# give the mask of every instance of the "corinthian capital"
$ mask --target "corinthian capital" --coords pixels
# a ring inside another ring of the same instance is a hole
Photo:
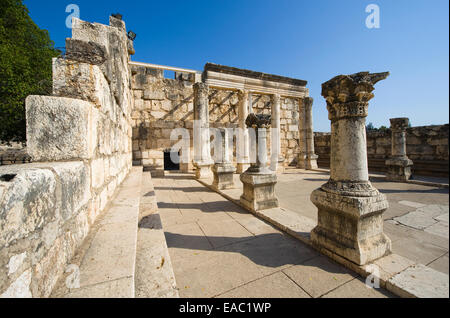
[[[269,128],[271,124],[271,115],[260,114],[256,114],[253,113],[249,114],[245,122],[246,126],[250,128]]]
[[[405,131],[409,124],[409,119],[407,118],[392,118],[390,119],[391,129],[394,131]]]
[[[330,120],[346,117],[363,117],[367,116],[368,101],[373,98],[374,84],[381,80],[385,79],[389,76],[389,72],[378,73],[360,72],[349,75],[339,75],[322,84],[322,95],[326,100]]]

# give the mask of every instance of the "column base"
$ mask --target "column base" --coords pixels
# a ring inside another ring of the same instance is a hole
[[[383,213],[388,207],[388,202],[385,196],[379,192],[373,196],[350,196],[327,192],[320,188],[315,190],[311,194],[311,200],[318,208],[318,224],[311,233],[311,242],[317,247],[326,249],[359,265],[363,265],[391,253],[391,241],[383,232]]]
[[[180,163],[180,171],[186,173],[191,171],[194,170],[194,165],[193,167],[192,163]]]
[[[411,167],[413,164],[412,160],[405,158],[391,158],[387,159],[385,163],[388,169],[386,176],[386,179],[390,181],[405,181],[409,180],[412,174],[411,171]]]
[[[212,175],[211,167],[213,163],[211,162],[213,161],[205,161],[203,162],[195,162],[193,163],[195,168],[195,178],[198,179],[207,179],[211,177]]]
[[[237,167],[236,172],[239,174],[241,174],[245,172],[250,166],[250,164],[248,163],[237,163]]]
[[[213,171],[214,178],[212,186],[216,189],[218,190],[231,189],[235,187],[234,182],[234,173],[237,169],[230,163],[224,163],[222,164],[215,164],[212,168],[212,173]]]
[[[276,174],[272,172],[266,173],[252,173],[247,171],[240,175],[240,179],[244,186],[243,189],[243,193],[240,198],[240,202],[248,209],[252,211],[256,211],[278,207],[279,205],[277,197],[275,195],[275,185],[277,181]]]
[[[284,168],[284,163],[285,159],[283,157],[279,157],[281,158],[278,158],[278,162],[276,172],[277,175],[284,173],[285,167]]]
[[[298,156],[297,167],[298,168],[307,170],[316,169],[318,168],[317,161],[318,156],[314,154],[312,155],[303,155],[301,154]]]

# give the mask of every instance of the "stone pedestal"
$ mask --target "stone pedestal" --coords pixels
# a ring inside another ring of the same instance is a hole
[[[195,175],[197,179],[205,179],[211,177],[211,167],[214,163],[211,158],[210,151],[209,119],[208,96],[209,88],[205,83],[199,82],[193,85],[194,91],[194,156],[193,165],[195,168]]]
[[[243,193],[240,198],[241,203],[249,210],[255,211],[277,207],[278,205],[278,200],[275,195],[275,186],[277,179],[275,172],[274,172],[267,167],[267,130],[270,126],[270,115],[256,115],[252,113],[247,118],[246,125],[256,130],[256,162],[251,164],[251,165],[245,172],[240,175],[240,179],[243,184]]]
[[[195,178],[198,179],[208,179],[210,178],[212,174],[211,167],[213,164],[213,162],[211,161],[209,162],[194,162],[193,164],[195,168]]]
[[[306,169],[317,169],[317,160],[318,156],[315,154],[314,145],[314,138],[312,118],[312,110],[313,98],[309,97],[305,97],[299,101],[299,139],[300,151],[298,157],[297,164],[297,168]]]
[[[365,264],[390,253],[391,247],[391,241],[383,232],[383,212],[389,207],[386,197],[371,185],[368,176],[365,119],[368,113],[368,102],[373,96],[373,84],[387,77],[390,73],[380,73],[372,74],[365,72],[351,75],[340,75],[322,84],[322,96],[326,98],[331,124],[331,141],[330,180],[320,188],[313,191],[311,195],[311,200],[318,209],[318,224],[311,233],[312,243],[320,248],[324,248],[359,265]]]
[[[391,157],[387,159],[385,163],[388,169],[386,176],[387,180],[396,181],[406,181],[410,179],[411,175],[411,167],[413,164],[412,160],[409,159],[406,154],[406,129],[409,124],[409,118],[392,118],[390,119],[392,135],[391,148]]]
[[[227,189],[231,189],[235,187],[234,182],[234,174],[236,170],[236,168],[230,163],[223,163],[221,164],[215,164],[212,169],[214,177],[213,183],[213,187],[219,190]]]
[[[392,181],[408,181],[412,175],[411,171],[411,167],[413,164],[412,160],[405,158],[391,158],[386,160],[385,164],[387,165],[388,171],[387,169],[386,179]]]
[[[244,172],[244,173],[240,175],[240,179],[244,185],[243,189],[243,193],[240,198],[240,202],[247,208],[253,211],[268,209],[278,207],[278,200],[275,194],[275,186],[277,179],[275,172],[265,174],[253,173]]]

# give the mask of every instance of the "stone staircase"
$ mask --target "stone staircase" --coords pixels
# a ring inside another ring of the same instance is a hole
[[[73,258],[65,273],[60,279],[53,292],[51,297],[78,298],[116,298],[153,297],[178,297],[175,280],[164,234],[159,217],[151,176],[149,172],[143,172],[142,167],[134,167],[117,191],[115,196],[108,206],[92,227],[88,236]]]

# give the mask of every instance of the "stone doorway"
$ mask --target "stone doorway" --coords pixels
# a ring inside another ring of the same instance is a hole
[[[167,171],[179,171],[180,169],[180,163],[176,163],[172,161],[171,156],[171,151],[170,149],[164,151],[164,170]],[[178,152],[178,157],[180,154],[180,152]]]

